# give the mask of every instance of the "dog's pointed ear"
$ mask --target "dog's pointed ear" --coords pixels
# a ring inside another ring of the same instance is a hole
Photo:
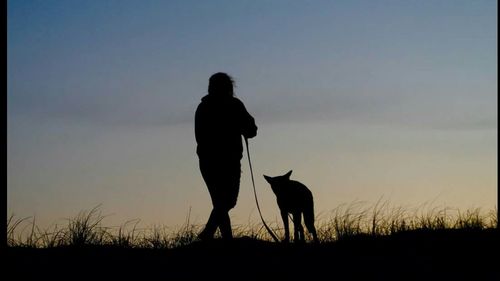
[[[263,175],[267,182],[270,183],[271,183],[272,178],[268,176],[264,175]]]
[[[292,173],[292,170],[289,171],[289,172],[284,175],[287,179],[289,179]]]

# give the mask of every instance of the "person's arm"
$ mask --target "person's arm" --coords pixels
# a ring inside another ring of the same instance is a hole
[[[242,135],[246,138],[252,138],[256,136],[257,134],[257,126],[256,126],[254,118],[249,114],[244,105],[240,100],[239,103],[241,108],[240,113],[241,111],[241,131]]]
[[[255,123],[254,118],[250,115],[248,113],[248,115],[245,126],[243,129],[242,134],[245,138],[252,138],[256,136],[257,134],[257,127]]]
[[[205,128],[203,117],[202,118],[203,112],[202,114],[203,110],[202,105],[199,105],[195,113],[195,136],[197,144],[203,143],[204,141],[204,137],[205,133],[203,131],[204,126]]]

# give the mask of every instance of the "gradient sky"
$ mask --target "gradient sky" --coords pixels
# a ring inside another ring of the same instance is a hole
[[[255,118],[259,129],[257,137],[250,142],[257,187],[265,217],[272,221],[280,217],[274,195],[261,174],[276,176],[293,169],[292,179],[300,180],[313,191],[316,214],[326,214],[340,204],[357,200],[374,202],[382,196],[394,205],[415,206],[428,202],[438,206],[492,209],[497,204],[497,1],[124,1],[27,1],[8,1],[8,70],[7,74],[8,120],[8,213],[19,217],[35,215],[42,228],[100,204],[109,224],[118,224],[129,219],[141,219],[145,225],[181,225],[191,207],[191,222],[203,225],[211,209],[209,195],[198,169],[194,135],[194,111],[206,92],[209,75],[219,71],[227,72],[236,79],[236,94]],[[258,222],[246,158],[242,158],[241,189],[237,207],[230,212],[234,224]]]

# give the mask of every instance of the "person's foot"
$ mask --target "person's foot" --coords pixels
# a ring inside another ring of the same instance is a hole
[[[229,241],[233,240],[233,238],[232,234],[224,234],[226,235],[222,235],[222,239],[225,241]]]
[[[206,231],[204,230],[198,234],[197,238],[202,241],[209,241],[214,239],[213,235],[211,235]]]

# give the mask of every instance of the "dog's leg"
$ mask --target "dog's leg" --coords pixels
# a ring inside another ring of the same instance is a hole
[[[311,233],[312,234],[314,242],[317,243],[319,242],[314,224],[314,212],[312,208],[310,210],[306,210],[304,213],[304,221],[307,228],[310,234]]]
[[[295,212],[294,214],[293,212],[294,230],[294,242],[299,242],[304,241],[304,230],[302,226],[301,221],[302,213],[300,212]]]
[[[281,216],[283,221],[285,233],[285,238],[283,242],[289,242],[290,238],[289,229],[288,212],[286,211],[281,211]]]

